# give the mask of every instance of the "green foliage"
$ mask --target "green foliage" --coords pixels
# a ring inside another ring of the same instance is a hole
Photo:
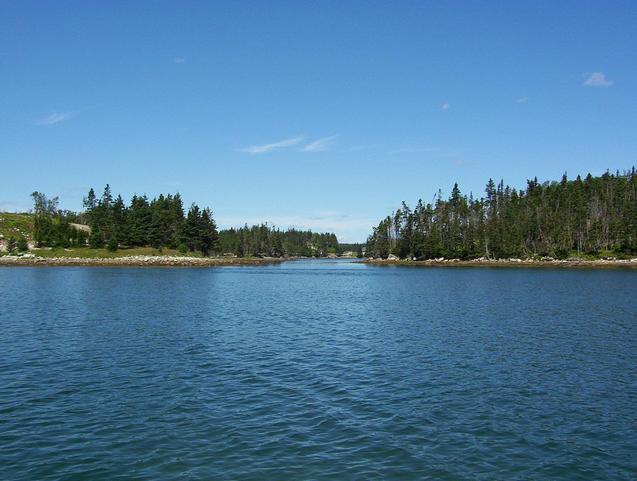
[[[0,213],[0,235],[6,239],[12,236],[17,238],[22,237],[32,238],[33,228],[33,217],[31,214],[21,213],[6,213]]]
[[[173,250],[180,246],[179,252],[197,251],[207,256],[218,251],[217,241],[218,235],[211,211],[207,208],[202,211],[194,203],[189,212],[188,217],[184,217],[183,203],[179,194],[161,194],[149,201],[147,196],[133,196],[129,206],[126,206],[121,196],[114,199],[108,183],[100,199],[95,195],[95,191],[91,189],[84,201],[85,211],[82,215],[90,227],[91,232],[89,244],[92,248],[98,249],[105,246],[112,252],[122,247],[137,247],[150,246],[161,251],[165,248]]]
[[[87,236],[86,233],[71,226],[71,223],[77,221],[77,215],[71,212],[58,209],[58,197],[48,199],[44,194],[34,191],[31,195],[34,201],[33,226],[33,238],[37,246],[66,247],[85,245]]]
[[[88,244],[94,250],[106,249],[109,255],[120,249],[130,250],[135,248],[150,247],[161,253],[164,249],[181,253],[196,252],[205,256],[221,253],[231,253],[241,256],[315,256],[320,257],[339,252],[339,246],[335,235],[330,233],[321,234],[293,229],[284,232],[266,225],[229,229],[219,233],[210,208],[201,209],[197,204],[192,204],[185,216],[180,194],[162,194],[150,201],[147,196],[133,196],[128,207],[120,196],[114,197],[108,183],[99,199],[92,188],[84,200],[84,212],[77,214],[59,211],[56,198],[50,200],[40,193],[33,193],[36,215],[37,247],[80,247]],[[87,225],[91,235],[69,226],[71,222]]]
[[[182,244],[186,246],[190,251],[198,251],[206,256],[213,252],[218,252],[219,246],[219,237],[214,220],[213,220],[211,211],[207,208],[201,211],[197,205],[193,204],[189,210],[185,221],[181,230],[181,236]]]
[[[107,245],[107,249],[111,252],[114,252],[118,250],[119,245],[116,238],[114,237],[113,237],[108,241]]]
[[[565,258],[575,255],[596,255],[603,251],[611,251],[617,254],[637,254],[637,175],[634,168],[630,172],[612,174],[608,173],[598,177],[588,176],[583,181],[579,176],[570,182],[564,174],[560,182],[547,182],[540,184],[536,179],[528,181],[526,189],[519,191],[489,180],[485,190],[485,197],[478,200],[461,195],[458,185],[454,184],[450,198],[444,201],[439,192],[432,204],[418,203],[413,211],[404,203],[394,214],[383,219],[368,238],[367,255],[385,259],[391,254],[404,258],[430,259],[439,257],[464,259],[481,257],[496,258],[546,256]]]
[[[336,255],[341,255],[345,253],[355,253],[359,257],[363,257],[363,249],[366,244],[356,243],[340,243],[339,241],[336,251]]]
[[[249,227],[233,228],[221,231],[219,235],[219,243],[222,253],[230,253],[240,256],[268,256],[273,257],[290,256],[323,257],[330,253],[337,252],[338,242],[334,233],[314,233],[310,231],[304,231],[293,229],[282,231],[264,224]]]
[[[25,252],[29,250],[28,243],[25,237],[22,236],[18,238],[16,245],[18,251],[21,252]]]
[[[150,247],[120,247],[115,251],[110,251],[106,248],[102,248],[96,249],[86,246],[82,247],[72,247],[67,249],[59,247],[51,248],[33,249],[32,253],[38,256],[45,257],[52,257],[56,258],[61,257],[88,258],[115,258],[131,256],[157,256],[161,255],[174,256],[179,256],[184,255],[190,257],[201,257],[201,253],[188,253],[184,254],[180,253],[176,250],[166,248],[161,250]]]
[[[16,251],[17,247],[17,242],[15,238],[13,236],[8,239],[6,248],[9,253],[13,253]]]

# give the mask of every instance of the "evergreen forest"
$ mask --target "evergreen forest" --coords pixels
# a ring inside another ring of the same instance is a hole
[[[413,210],[404,201],[400,208],[379,222],[367,240],[366,256],[383,259],[394,256],[404,259],[424,260],[444,257],[450,259],[551,257],[561,259],[576,255],[637,254],[637,175],[634,168],[629,171],[604,174],[596,177],[589,175],[569,180],[565,173],[559,182],[539,182],[537,178],[527,181],[526,187],[520,190],[489,180],[483,197],[479,198],[462,194],[458,185],[454,185],[448,198],[444,199],[440,190],[430,204],[419,200]]]

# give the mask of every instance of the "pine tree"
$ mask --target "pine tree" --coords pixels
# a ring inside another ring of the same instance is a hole
[[[201,214],[199,229],[200,245],[201,252],[204,256],[208,256],[212,252],[217,252],[218,250],[219,238],[215,223],[212,217],[212,214],[209,208],[205,208]]]
[[[16,251],[17,247],[17,242],[15,237],[12,236],[8,238],[6,249],[7,248],[8,253],[13,253]]]
[[[25,237],[24,236],[20,236],[17,240],[16,247],[19,252],[25,252],[29,250],[28,243]]]
[[[193,252],[202,250],[201,228],[202,224],[201,213],[199,207],[193,203],[189,210],[182,228],[182,242],[187,246],[188,250]]]

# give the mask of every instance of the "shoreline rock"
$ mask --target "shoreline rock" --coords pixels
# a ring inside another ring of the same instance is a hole
[[[0,256],[0,266],[98,266],[165,267],[211,267],[277,264],[289,260],[285,258],[240,258],[214,257],[206,258],[174,256],[130,256],[111,258],[49,257],[44,257],[27,254],[20,256]]]
[[[360,262],[374,265],[428,267],[556,267],[575,268],[579,267],[590,268],[616,267],[637,268],[637,258],[627,259],[604,259],[592,260],[576,259],[572,258],[568,259],[555,259],[551,258],[531,259],[521,259],[517,258],[503,259],[488,259],[483,257],[469,260],[440,258],[427,260],[413,260],[377,259],[369,258]]]

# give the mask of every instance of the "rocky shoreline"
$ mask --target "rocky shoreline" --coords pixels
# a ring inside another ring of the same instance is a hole
[[[274,264],[284,262],[286,258],[242,258],[220,257],[203,258],[179,256],[131,256],[112,258],[50,257],[44,257],[28,254],[20,256],[0,256],[0,266],[120,266],[143,267],[205,267],[261,265]]]
[[[491,259],[481,258],[469,260],[440,258],[427,260],[374,259],[369,258],[361,262],[374,265],[403,266],[442,267],[553,267],[576,268],[612,268],[616,267],[629,268],[637,268],[637,258],[627,259],[600,259],[596,260],[570,259],[554,259],[550,258],[532,259],[519,259],[515,258],[505,259]]]

